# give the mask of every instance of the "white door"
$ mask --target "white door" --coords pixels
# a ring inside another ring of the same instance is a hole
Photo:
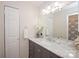
[[[13,58],[19,57],[19,14],[18,9],[11,7],[5,6],[5,56],[9,58],[15,57]]]

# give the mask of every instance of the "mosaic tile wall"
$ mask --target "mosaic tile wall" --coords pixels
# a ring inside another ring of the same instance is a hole
[[[71,40],[75,40],[78,36],[78,15],[71,15],[73,16],[69,16],[69,22],[68,26],[69,24],[68,29],[69,27],[68,34],[68,39]]]

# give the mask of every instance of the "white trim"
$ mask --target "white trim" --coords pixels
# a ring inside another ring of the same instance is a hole
[[[73,15],[79,14],[78,12],[75,12],[71,14],[68,14],[68,16]]]
[[[78,33],[79,31],[79,13],[78,15]]]
[[[79,13],[77,12],[70,14],[67,15],[67,41],[68,39],[68,18],[70,15],[74,15],[78,14],[78,24],[79,22]],[[79,26],[78,25],[78,27],[79,27]]]
[[[4,7],[11,7],[9,8],[20,9],[12,6],[7,5],[4,5]]]
[[[67,41],[68,39],[68,15],[67,17]]]

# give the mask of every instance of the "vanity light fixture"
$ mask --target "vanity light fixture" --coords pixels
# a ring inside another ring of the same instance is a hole
[[[42,11],[43,15],[48,14],[51,12],[50,9],[43,9]]]
[[[48,6],[44,9],[42,11],[43,15],[48,14],[51,12],[53,13],[57,10],[61,11],[61,10],[66,4],[63,2],[53,2],[55,3]]]
[[[44,8],[42,11],[43,16],[44,14],[45,16],[46,11]]]
[[[60,3],[59,2],[55,2],[54,4],[56,7],[60,5]]]
[[[49,12],[51,11],[44,9],[43,9],[42,14],[43,12],[43,15],[51,13]]]
[[[58,7],[53,7],[55,8],[52,8],[51,12],[55,12],[56,9],[57,11]]]
[[[49,6],[46,8],[50,10],[51,8],[51,6]]]

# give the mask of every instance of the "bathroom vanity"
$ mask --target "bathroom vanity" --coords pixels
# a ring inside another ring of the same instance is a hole
[[[61,39],[54,38],[48,39],[50,38],[45,39],[47,38],[30,38],[28,39],[29,41],[29,58],[78,58],[79,56],[79,54],[76,54],[79,53],[79,52],[77,52],[77,50],[73,47],[72,42],[66,41],[66,38],[65,41]],[[66,45],[66,43],[67,43],[67,44]]]
[[[41,46],[37,44],[30,40],[29,41],[29,57],[32,58],[59,58],[61,57],[53,53]]]
[[[79,20],[78,22],[79,9],[78,8],[79,2],[72,2],[72,4],[67,4],[69,5],[64,8],[60,9],[54,13],[50,13],[43,15],[44,14],[40,14],[39,22],[37,27],[34,28],[42,28],[42,30],[35,29],[37,36],[31,38],[30,36],[29,38],[29,57],[32,58],[79,58],[79,51],[77,51],[77,50],[74,46],[74,45],[73,41],[77,38],[78,34],[78,30],[79,26],[78,24]],[[78,14],[74,14],[77,13],[78,13]],[[73,14],[75,15],[72,15]],[[50,37],[51,36],[53,37]],[[47,37],[49,38],[46,38]]]

